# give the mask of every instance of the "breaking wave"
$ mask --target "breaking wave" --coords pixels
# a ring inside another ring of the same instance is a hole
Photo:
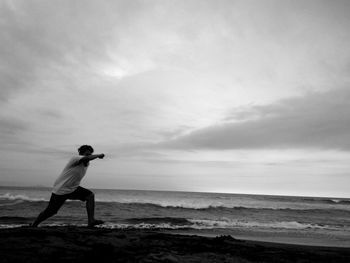
[[[249,210],[255,212],[264,210],[265,211],[279,211],[288,212],[295,211],[302,214],[304,210],[309,213],[327,211],[330,207],[326,205],[324,206],[317,206],[317,208],[312,206],[308,207],[295,207],[291,208],[287,207],[273,207],[268,205],[259,207],[254,207],[247,205],[239,206],[232,204],[197,204],[193,202],[189,203],[178,201],[170,202],[166,200],[155,200],[151,202],[147,202],[147,200],[135,202],[134,200],[105,200],[97,198],[96,202],[97,202],[101,205],[121,207],[132,209],[157,209],[188,210],[215,212],[245,211]],[[48,202],[49,198],[31,197],[24,195],[16,195],[9,193],[0,194],[0,206],[9,206],[19,204],[23,202]],[[321,199],[322,202],[333,203],[331,208],[333,212],[341,212],[350,215],[350,200],[340,199]],[[68,200],[73,202],[76,200]]]
[[[98,226],[99,228],[118,229],[149,229],[190,230],[232,229],[287,229],[292,230],[315,229],[338,230],[344,230],[343,227],[305,223],[294,221],[285,221],[267,222],[247,221],[227,219],[220,220],[198,219],[175,218],[167,217],[157,217],[153,218],[135,218],[125,219],[124,222],[106,222],[105,224]],[[0,220],[0,228],[8,228],[25,226],[29,219],[30,218],[16,218],[18,217],[6,218],[2,217]],[[76,224],[53,223],[49,224],[42,224],[48,226],[65,226],[67,225],[84,226],[84,224]]]
[[[36,202],[41,201],[48,201],[48,199],[40,198],[29,197],[25,195],[12,195],[11,193],[8,193],[0,195],[0,201],[3,200],[13,201],[17,200],[26,201]]]

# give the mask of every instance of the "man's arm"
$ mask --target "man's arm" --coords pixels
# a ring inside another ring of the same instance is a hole
[[[85,156],[79,160],[78,164],[84,163],[88,163],[88,162],[97,158],[101,159],[104,158],[105,155],[103,154],[93,154],[95,155],[91,155]]]

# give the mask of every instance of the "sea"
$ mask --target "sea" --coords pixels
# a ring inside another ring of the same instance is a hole
[[[345,247],[350,247],[350,198],[311,197],[283,196],[240,194],[189,192],[167,191],[125,190],[97,189],[91,189],[95,194],[96,201],[95,210],[95,217],[106,222],[98,227],[112,229],[135,229],[160,231],[177,234],[203,235],[207,236],[230,235],[234,238],[252,240],[309,245]],[[27,227],[47,205],[51,194],[51,188],[39,187],[18,187],[0,186],[0,228],[8,228]],[[56,215],[44,222],[40,226],[74,226],[85,227],[87,222],[85,203],[80,201],[67,201]]]

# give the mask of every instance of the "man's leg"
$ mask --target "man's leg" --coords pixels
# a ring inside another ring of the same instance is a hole
[[[55,213],[47,211],[47,209],[45,209],[45,210],[41,212],[31,226],[36,227],[42,222],[55,214]]]
[[[91,193],[90,195],[86,197],[86,207],[88,219],[88,225],[93,224],[94,220],[95,222],[94,214],[95,206],[95,202],[94,193]]]
[[[101,220],[96,220],[94,216],[95,206],[95,197],[93,192],[80,186],[69,196],[69,200],[70,199],[85,201],[86,203],[86,208],[88,219],[88,226],[91,227],[105,223]]]
[[[40,213],[36,219],[31,226],[36,227],[42,222],[52,216],[55,215],[62,205],[64,204],[65,200],[65,199],[56,195],[52,194],[48,205],[46,209]]]
[[[91,227],[105,223],[101,220],[97,220],[94,218],[95,202],[94,194],[92,192],[86,199],[86,207],[88,218],[88,227]]]

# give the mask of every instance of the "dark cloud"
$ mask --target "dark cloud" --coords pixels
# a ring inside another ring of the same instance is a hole
[[[304,96],[280,101],[271,105],[259,106],[254,106],[245,110],[241,110],[236,114],[235,112],[231,113],[229,118],[231,121],[222,124],[201,129],[167,142],[159,144],[164,147],[183,149],[257,149],[300,148],[308,148],[350,150],[350,89],[339,89],[323,93],[310,93]]]

